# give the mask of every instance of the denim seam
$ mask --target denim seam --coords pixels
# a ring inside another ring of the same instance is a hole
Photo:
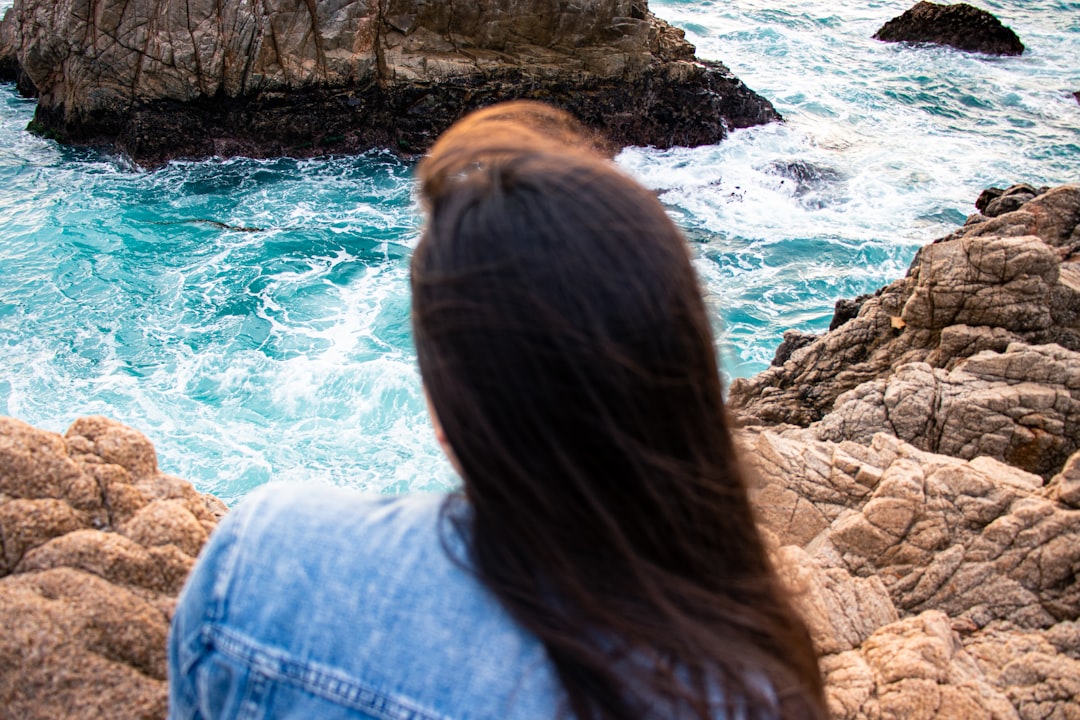
[[[314,667],[310,664],[293,660],[284,652],[262,646],[247,637],[221,626],[207,628],[213,647],[224,655],[249,664],[253,670],[266,678],[291,684],[324,698],[387,720],[450,720],[445,716],[429,711],[404,698],[395,698],[386,693],[370,688],[339,672]]]
[[[245,695],[238,712],[236,720],[259,720],[265,716],[265,707],[264,698],[269,680],[265,674],[253,668],[249,673],[249,678]]]
[[[225,618],[228,592],[239,557],[241,544],[239,540],[242,533],[242,528],[234,528],[235,523],[225,522],[220,523],[217,532],[228,533],[221,541],[223,546],[223,555],[221,559],[217,575],[214,579],[212,587],[210,600],[207,604],[206,619],[208,623],[217,623]],[[241,519],[245,520],[248,518],[241,515]]]

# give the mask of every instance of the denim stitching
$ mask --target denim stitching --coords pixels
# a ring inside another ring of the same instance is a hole
[[[328,700],[389,720],[450,720],[446,717],[418,707],[406,698],[393,698],[386,694],[370,688],[343,674],[327,668],[319,668],[293,660],[286,654],[270,648],[263,647],[244,636],[221,626],[207,628],[212,638],[212,645],[223,654],[249,664],[255,671],[264,677],[298,686]]]
[[[251,669],[244,698],[237,714],[236,720],[260,720],[265,714],[264,698],[269,680],[265,674]]]
[[[219,569],[212,586],[210,594],[210,601],[207,605],[206,619],[210,623],[215,623],[225,618],[228,590],[239,558],[241,544],[238,542],[242,528],[233,528],[239,522],[229,522],[227,517],[216,529],[216,533],[228,533],[223,537],[216,540],[223,545]],[[256,513],[250,513],[248,517],[254,517]]]

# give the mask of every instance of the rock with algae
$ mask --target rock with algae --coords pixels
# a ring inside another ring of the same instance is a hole
[[[496,3],[456,3],[451,0],[276,0],[222,3],[206,0],[16,0],[0,25],[0,72],[40,97],[32,128],[66,143],[110,146],[147,165],[177,157],[311,155],[358,151],[378,146],[411,153],[421,152],[453,121],[471,109],[503,100],[528,97],[562,106],[618,143],[664,146],[719,142],[729,129],[778,120],[771,104],[751,91],[719,63],[698,61],[682,32],[651,14],[645,0],[512,0]]]

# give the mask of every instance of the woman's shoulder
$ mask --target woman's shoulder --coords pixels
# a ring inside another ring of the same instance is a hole
[[[451,495],[420,495],[396,497],[367,496],[345,489],[273,484],[254,493],[224,519],[200,560],[178,609],[177,642],[192,657],[210,651],[227,654],[235,661],[258,667],[276,682],[300,686],[316,694],[326,687],[349,687],[363,696],[429,709],[436,716],[454,717],[462,707],[477,717],[505,717],[511,697],[519,710],[549,712],[557,694],[541,643],[518,627],[469,569],[466,548],[452,520],[467,519],[463,501]],[[487,705],[491,713],[475,712]]]
[[[428,544],[442,532],[440,518],[444,504],[465,506],[459,498],[442,494],[421,494],[390,496],[365,494],[351,489],[320,485],[271,483],[256,490],[226,517],[225,531],[233,542],[238,542],[262,555],[267,547],[292,554],[312,549],[312,560],[322,554],[318,550],[342,546],[350,551],[342,560],[359,562],[384,555],[388,550]]]
[[[307,609],[313,617],[352,617],[353,627],[375,625],[424,603],[422,593],[437,586],[467,596],[483,593],[467,567],[467,551],[455,527],[443,510],[445,503],[455,504],[453,496],[437,495],[376,496],[329,486],[271,484],[256,491],[225,519],[207,551],[208,556],[218,555],[217,599],[225,605],[219,612],[234,619],[261,615],[264,622],[269,614],[294,615]]]

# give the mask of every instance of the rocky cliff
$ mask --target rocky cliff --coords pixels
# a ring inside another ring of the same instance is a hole
[[[682,32],[650,14],[646,0],[587,0],[569,4],[552,0],[509,0],[497,3],[455,3],[450,0],[276,0],[224,3],[207,0],[17,0],[0,25],[0,72],[40,98],[32,129],[67,143],[111,146],[146,164],[174,157],[307,155],[358,151],[375,146],[420,153],[453,121],[469,110],[504,99],[534,98],[562,106],[618,143],[665,146],[709,144],[724,138],[727,129],[777,120],[775,110],[717,63],[697,61]]]
[[[751,379],[734,381],[730,390],[730,406],[745,424],[788,424],[806,427],[820,440],[869,442],[877,431],[889,433],[921,449],[965,459],[986,455],[1048,479],[1060,471],[1068,457],[1080,448],[1080,186],[1072,185],[1051,189],[1020,186],[984,193],[965,227],[919,250],[906,277],[853,304],[844,304],[832,330],[820,337],[804,338],[786,361]]]
[[[832,330],[820,336],[793,335],[774,368],[731,386],[730,406],[745,426],[740,435],[746,456],[758,473],[755,504],[773,534],[791,584],[803,590],[804,606],[821,654],[834,718],[1072,718],[1080,707],[1080,364],[1080,185],[1046,189],[1020,185],[984,192],[966,226],[920,250],[905,277],[867,297],[839,303]]]

